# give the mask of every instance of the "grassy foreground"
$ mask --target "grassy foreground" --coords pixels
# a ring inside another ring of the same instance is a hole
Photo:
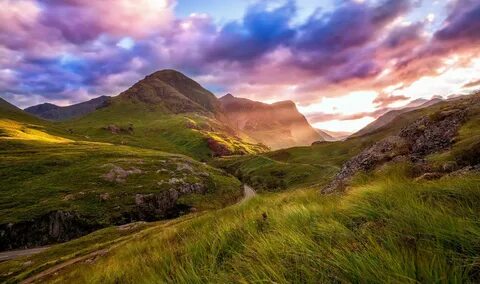
[[[404,167],[396,167],[377,172],[373,177],[356,180],[357,185],[346,195],[323,196],[313,190],[300,190],[259,196],[246,203],[202,215],[194,219],[169,226],[157,226],[149,229],[132,241],[113,249],[105,256],[93,262],[78,264],[45,281],[53,283],[313,283],[331,282],[393,283],[459,283],[480,281],[480,225],[479,221],[480,176],[476,174],[456,178],[452,177],[433,182],[415,182],[408,178]]]

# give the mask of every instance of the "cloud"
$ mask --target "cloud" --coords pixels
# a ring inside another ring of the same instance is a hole
[[[282,45],[288,44],[291,38],[295,35],[295,31],[290,27],[290,22],[296,12],[296,7],[293,1],[289,1],[284,5],[269,11],[265,4],[257,4],[249,8],[246,13],[241,22],[237,21],[228,23],[222,27],[219,33],[215,38],[210,46],[206,50],[206,57],[207,61],[215,61],[219,60],[234,61],[251,61]]]
[[[463,88],[469,88],[476,87],[480,87],[480,79],[478,80],[471,81],[463,85]]]
[[[304,109],[308,109],[308,118],[319,123],[349,121],[349,127],[357,126],[376,117],[391,106],[405,103],[414,98],[445,92],[479,79],[474,74],[480,64],[472,64],[479,55],[480,27],[480,2],[473,0],[453,0],[448,2],[447,16],[435,11],[435,24],[426,22],[426,16],[433,11],[419,11],[418,0],[382,0],[370,1],[336,0],[333,9],[312,11],[310,16],[298,17],[296,1],[254,1],[240,20],[220,21],[207,14],[195,14],[182,18],[175,18],[174,7],[183,3],[172,0],[115,0],[93,1],[69,0],[3,0],[0,12],[0,21],[9,25],[0,25],[0,94],[22,106],[44,101],[63,103],[78,102],[86,98],[102,95],[115,95],[153,71],[165,68],[179,69],[215,90],[223,90],[242,96],[267,102],[291,99]],[[340,98],[361,90],[370,90],[374,95],[361,95],[354,107],[348,100],[339,102],[338,111],[321,109],[324,99]],[[362,108],[356,107],[368,99],[368,104]],[[425,13],[420,17],[414,15]]]
[[[480,40],[480,2],[473,0],[457,0],[452,9],[452,13],[449,15],[443,28],[435,33],[435,39],[439,41],[450,41],[469,40],[476,41]]]

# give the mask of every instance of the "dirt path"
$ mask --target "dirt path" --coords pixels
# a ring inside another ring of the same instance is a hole
[[[111,250],[122,244],[121,242],[108,248],[95,251],[89,254],[71,259],[50,268],[32,276],[26,279],[21,282],[23,284],[34,283],[39,280],[45,277],[53,274],[67,267],[76,263],[96,258],[98,256],[102,256],[106,254]],[[255,190],[249,186],[245,184],[244,187],[244,195],[242,199],[237,203],[240,204],[247,201],[256,196]],[[162,225],[165,226],[175,222],[177,220],[173,220]],[[37,248],[42,250],[37,252],[39,252],[49,247]],[[187,219],[180,222],[183,222],[192,218]],[[35,251],[30,254],[36,253]],[[35,248],[31,250],[36,250]],[[23,252],[22,250],[18,252]]]
[[[244,185],[244,196],[240,202],[238,203],[242,203],[254,197],[256,194],[255,190],[249,186],[245,184]]]
[[[46,276],[53,274],[58,271],[66,267],[79,262],[84,261],[88,259],[92,259],[98,256],[101,256],[106,254],[111,248],[107,249],[104,249],[92,252],[92,253],[79,257],[66,261],[58,265],[52,267],[39,273],[32,276],[26,279],[21,282],[22,284],[33,283],[38,280]],[[116,246],[112,247],[113,248]]]
[[[39,253],[50,247],[48,246],[43,246],[45,247],[31,248],[32,249],[16,250],[10,251],[0,252],[0,261],[5,261],[24,256],[29,256],[34,254]]]

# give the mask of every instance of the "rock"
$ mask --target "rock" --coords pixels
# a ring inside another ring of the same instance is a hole
[[[416,178],[415,181],[429,181],[439,179],[444,175],[440,173],[426,173],[422,175],[421,176]]]
[[[81,217],[75,212],[61,211],[54,211],[40,217],[29,221],[24,221],[16,223],[0,224],[0,250],[6,250],[20,248],[40,246],[52,243],[67,241],[85,235],[102,227],[101,225],[85,219]]]
[[[135,199],[135,203],[137,208],[137,212],[139,219],[148,221],[152,221],[166,216],[169,210],[174,208],[179,197],[179,193],[173,189],[154,194],[136,194]]]
[[[117,126],[113,124],[111,124],[107,126],[103,128],[103,129],[112,133],[113,134],[119,134],[121,131],[120,127]]]
[[[207,144],[209,148],[212,152],[212,156],[217,157],[228,156],[233,154],[231,150],[229,150],[227,146],[223,144],[212,138],[208,138],[207,140]]]
[[[447,161],[449,162],[445,162],[442,166],[442,170],[445,172],[452,172],[458,169],[458,164],[454,161]]]
[[[100,194],[100,200],[102,201],[106,201],[110,199],[110,194],[108,193],[102,193],[104,194]]]
[[[146,224],[146,222],[142,221],[138,222],[130,223],[118,226],[117,229],[120,231],[129,231],[134,229],[138,227],[139,226]]]
[[[178,163],[177,166],[177,171],[184,171],[193,172],[193,169],[191,165],[186,163]]]
[[[343,166],[332,182],[322,189],[322,193],[331,193],[337,191],[343,191],[348,183],[355,174],[359,172],[368,172],[379,166],[391,161],[401,159],[415,162],[422,161],[424,157],[432,153],[448,148],[451,144],[459,129],[466,119],[467,112],[462,109],[454,109],[449,111],[443,111],[429,116],[425,116],[402,128],[397,135],[390,136],[376,143],[348,161]]]
[[[130,134],[134,132],[133,125],[134,124],[129,124],[129,126],[125,128],[121,127],[118,126],[114,124],[110,124],[110,125],[104,127],[101,129],[108,131],[113,134],[118,134],[125,133]]]
[[[101,176],[104,179],[111,182],[121,183],[125,183],[128,176],[134,174],[139,174],[144,173],[139,169],[134,167],[129,170],[125,170],[122,168],[118,166],[114,166],[108,173]]]

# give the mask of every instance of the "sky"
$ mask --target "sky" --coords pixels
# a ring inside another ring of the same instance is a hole
[[[0,96],[22,108],[46,102],[65,105],[81,102],[102,95],[116,95],[152,72],[163,69],[177,69],[196,80],[219,97],[227,93],[268,103],[283,100],[292,100],[313,126],[333,131],[357,131],[389,110],[404,106],[414,100],[465,94],[480,88],[480,0],[208,0],[112,0],[94,1],[72,0],[0,0],[0,71]]]

